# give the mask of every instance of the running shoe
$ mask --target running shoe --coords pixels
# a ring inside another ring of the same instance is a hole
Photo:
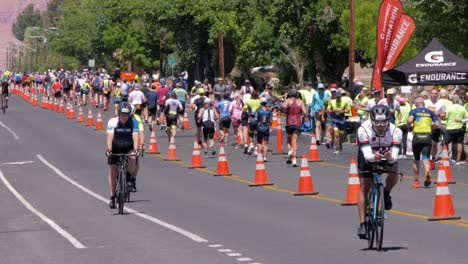
[[[115,200],[115,196],[111,196],[109,200],[109,208],[111,209],[115,209],[116,207]]]
[[[416,189],[420,187],[419,183],[420,182],[416,180],[416,182],[415,180],[412,186],[412,188]]]
[[[327,149],[330,149],[331,147],[330,143],[328,142],[327,141],[325,145]]]
[[[426,178],[424,182],[424,186],[426,187],[429,187],[431,183],[431,178],[429,173],[428,175],[427,173]]]

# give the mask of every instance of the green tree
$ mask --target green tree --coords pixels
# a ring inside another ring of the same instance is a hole
[[[22,12],[22,13],[18,15],[16,22],[12,25],[12,31],[14,35],[17,40],[22,41],[24,40],[25,31],[27,27],[32,27],[36,26],[41,27],[42,25],[41,15],[39,10],[35,10],[33,4],[30,4],[26,6],[26,7]]]

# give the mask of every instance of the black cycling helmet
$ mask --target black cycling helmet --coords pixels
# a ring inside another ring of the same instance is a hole
[[[131,114],[132,110],[132,106],[127,102],[121,102],[118,107],[118,109],[119,113],[130,114]]]
[[[223,99],[228,100],[230,98],[230,94],[227,92],[223,94]]]
[[[298,95],[298,91],[295,89],[291,89],[289,93],[290,96],[294,98],[296,98]]]
[[[370,111],[370,118],[372,122],[382,122],[390,120],[390,112],[387,106],[383,105],[374,105]]]

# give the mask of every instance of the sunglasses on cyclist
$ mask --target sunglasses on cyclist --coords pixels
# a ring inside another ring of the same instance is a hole
[[[387,120],[383,121],[372,121],[372,124],[377,127],[384,127],[389,125],[389,121]]]

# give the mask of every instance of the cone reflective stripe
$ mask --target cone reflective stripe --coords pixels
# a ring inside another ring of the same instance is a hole
[[[177,154],[176,145],[174,137],[171,137],[168,149],[167,159],[166,157],[164,160],[169,161],[177,161],[181,160],[177,158]]]
[[[93,116],[92,111],[93,110],[89,109],[88,114],[87,122],[86,126],[94,126],[94,120]]]
[[[272,123],[271,127],[276,128],[278,127],[278,123],[276,109],[274,109],[273,114]]]
[[[250,184],[249,186],[252,187],[265,186],[269,185],[273,185],[273,183],[269,183],[268,180],[268,178],[263,158],[261,153],[258,153],[256,163],[255,178],[255,180],[254,184]]]
[[[441,159],[444,167],[446,177],[449,184],[453,184],[457,183],[453,180],[448,154],[447,144],[443,144],[443,148],[442,155]]]
[[[183,121],[184,129],[190,129],[190,125],[188,117],[187,112],[184,112],[184,116]]]
[[[319,159],[319,154],[316,142],[316,138],[315,134],[312,134],[310,146],[309,153],[309,157],[308,161],[311,162],[318,162],[323,161]]]
[[[193,150],[192,159],[192,164],[189,168],[189,169],[198,168],[204,168],[207,166],[203,166],[203,164],[199,146],[198,144],[198,140],[195,138]]]
[[[443,164],[439,164],[438,176],[434,206],[434,212],[433,217],[427,219],[430,221],[449,220],[454,220],[462,218],[455,215],[455,211],[453,205],[452,199],[450,193],[446,176]]]
[[[59,108],[59,113],[64,113],[64,108],[63,101],[60,101]]]
[[[79,108],[79,113],[78,115],[77,122],[83,122],[85,121],[84,118],[83,110],[81,106]]]
[[[69,114],[68,118],[70,119],[74,119],[75,117],[73,106],[72,107],[69,103],[70,107],[69,110]]]
[[[154,129],[151,133],[149,145],[149,149],[145,152],[152,154],[158,154],[160,153],[158,149],[157,141],[155,132]]]
[[[276,151],[271,154],[275,155],[280,155],[284,154],[283,147],[283,137],[281,121],[281,113],[278,113],[277,120],[277,125],[276,146]]]
[[[41,108],[42,108],[46,109],[47,107],[47,103],[46,98],[44,95],[42,98]]]
[[[102,119],[101,114],[102,113],[98,112],[96,123],[95,131],[96,130],[104,130]]]
[[[219,140],[220,138],[219,139],[219,134],[218,134],[216,126],[215,127],[214,135],[213,139],[215,140]]]
[[[346,206],[353,205],[357,205],[359,193],[360,193],[360,182],[357,168],[355,158],[353,157],[352,156],[351,160],[349,172],[348,184],[346,198],[346,202],[341,204],[341,205]]]
[[[225,152],[225,144],[221,142],[220,147],[219,156],[217,166],[217,171],[215,175],[213,176],[229,176],[233,174],[229,173],[229,168]]]
[[[300,174],[298,185],[298,192],[294,194],[295,196],[310,195],[315,195],[319,192],[315,192],[312,178],[310,172],[307,159],[305,154],[303,154],[301,163]]]

